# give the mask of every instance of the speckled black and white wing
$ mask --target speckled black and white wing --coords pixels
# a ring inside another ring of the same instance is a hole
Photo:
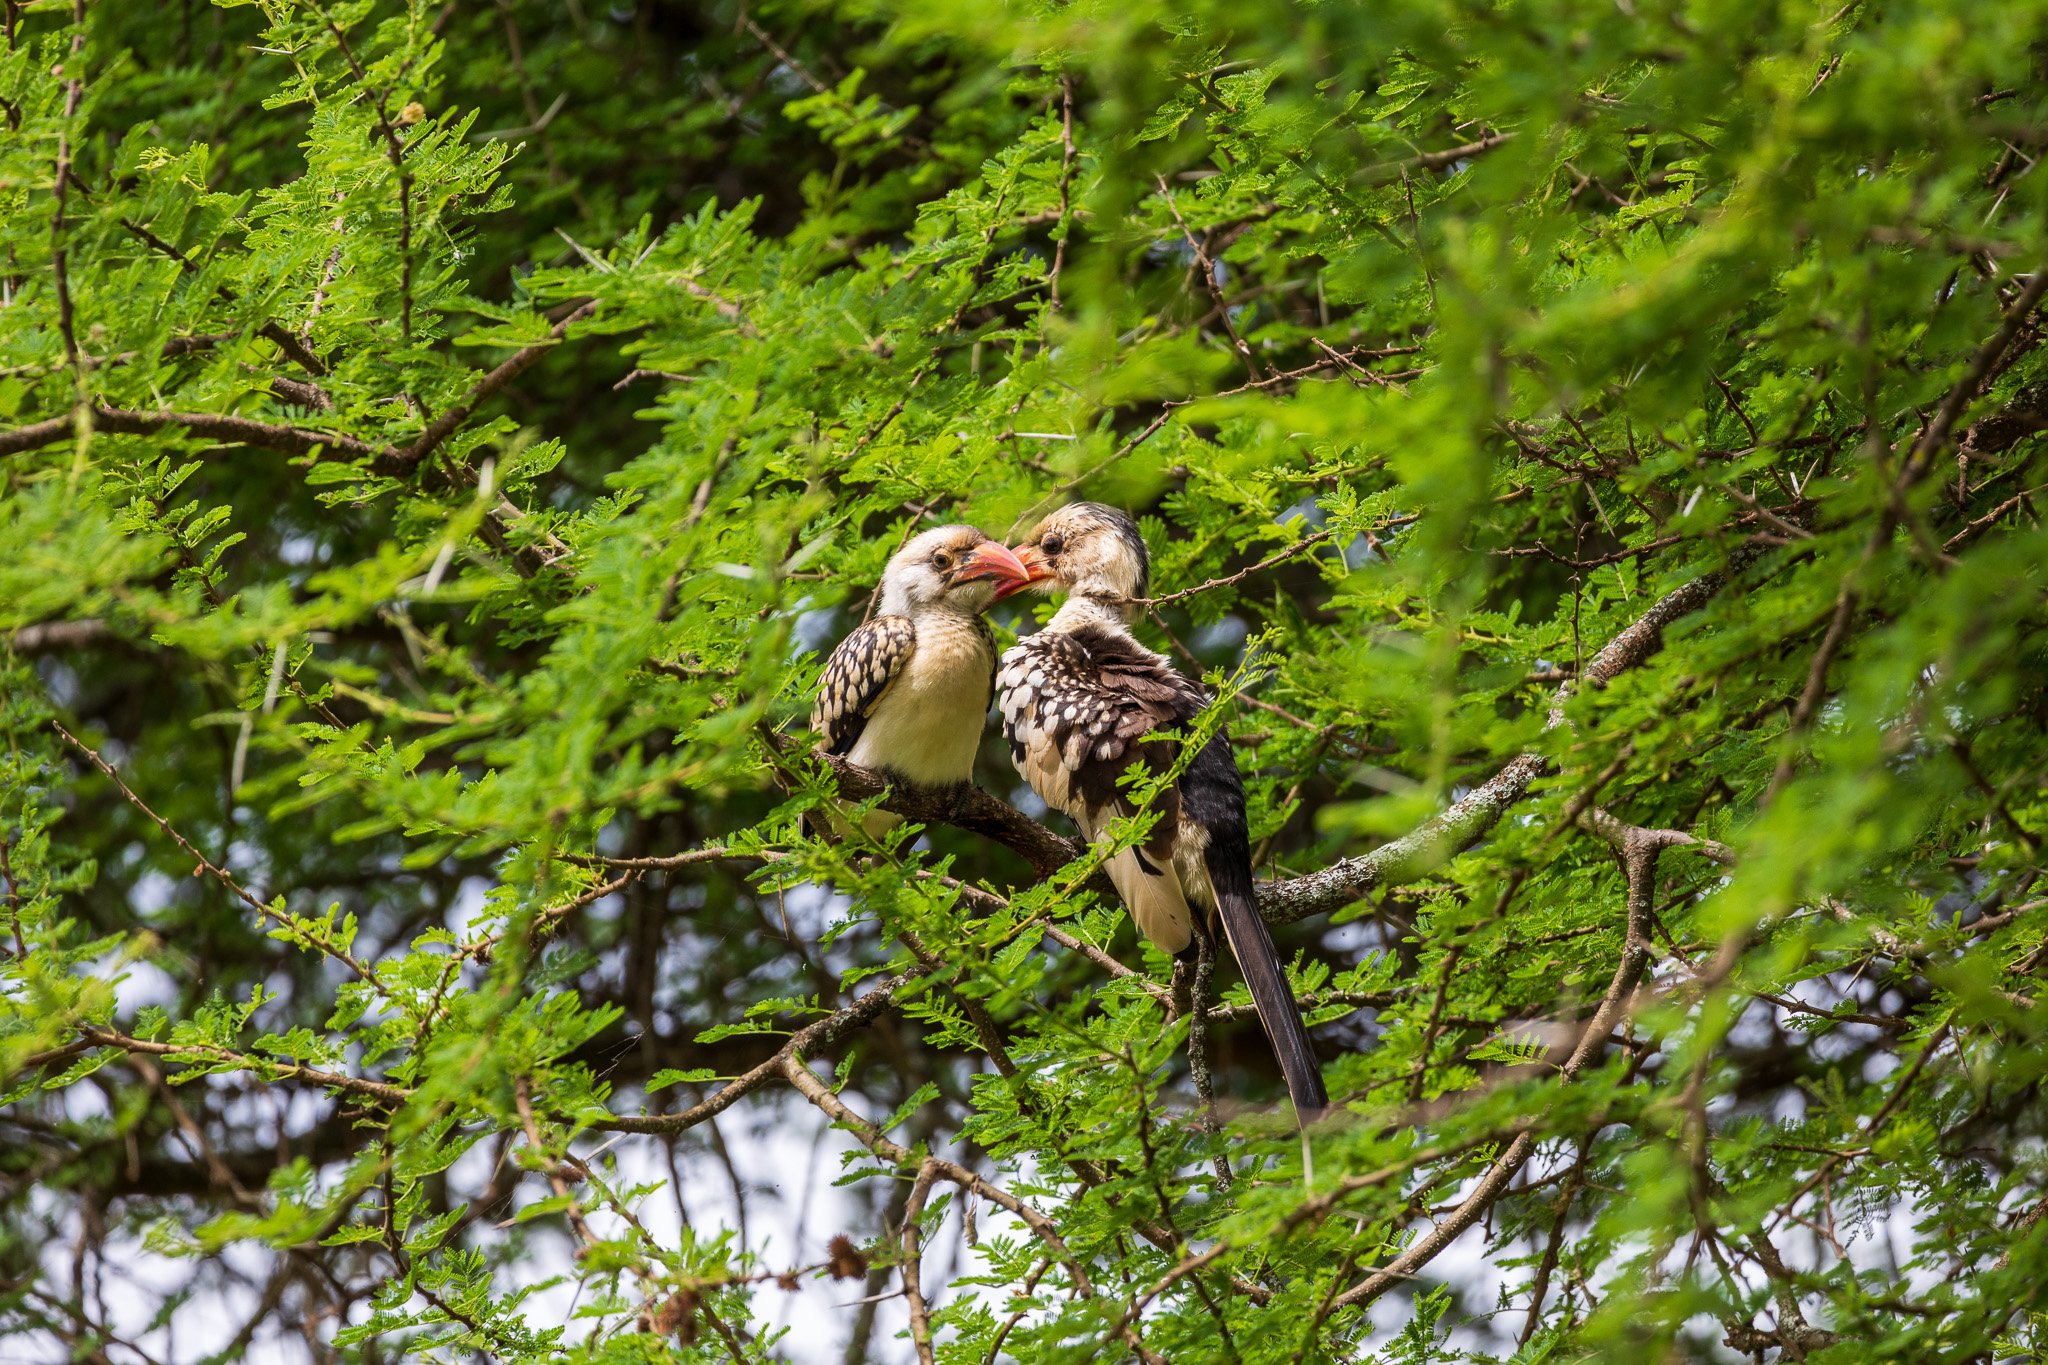
[[[1118,782],[1133,765],[1173,763],[1172,745],[1142,743],[1148,733],[1180,724],[1200,712],[1204,696],[1159,657],[1118,633],[1085,629],[1071,632],[1048,630],[1027,638],[1005,654],[997,671],[998,704],[1014,764],[1041,799],[1073,818],[1085,837],[1093,841],[1112,820],[1134,809]],[[1168,952],[1179,952],[1190,940],[1191,920],[1186,893],[1173,865],[1173,848],[1181,826],[1179,791],[1170,788],[1154,799],[1161,816],[1144,843],[1111,856],[1105,867],[1145,937]]]
[[[1044,801],[1072,817],[1092,842],[1109,822],[1133,809],[1118,780],[1133,766],[1174,764],[1176,745],[1143,741],[1152,730],[1183,725],[1197,717],[1208,699],[1202,689],[1122,631],[1086,626],[1070,631],[1047,629],[1006,652],[998,668],[998,703],[1015,765]],[[1328,1108],[1328,1096],[1281,960],[1257,907],[1242,783],[1228,740],[1219,732],[1193,757],[1174,786],[1154,799],[1161,816],[1143,843],[1112,855],[1104,866],[1140,931],[1163,950],[1177,954],[1191,942],[1194,908],[1215,911],[1241,968],[1296,1105],[1305,1122]]]
[[[849,754],[860,737],[875,706],[910,661],[918,634],[909,617],[887,614],[868,621],[848,635],[831,655],[822,674],[810,724],[828,752],[843,756]]]

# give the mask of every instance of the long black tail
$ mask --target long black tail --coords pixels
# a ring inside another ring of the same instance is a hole
[[[1310,1124],[1329,1108],[1329,1098],[1305,1026],[1298,1011],[1283,966],[1267,926],[1258,911],[1248,848],[1229,846],[1235,841],[1213,838],[1204,858],[1217,896],[1219,916],[1281,1070],[1301,1123]]]

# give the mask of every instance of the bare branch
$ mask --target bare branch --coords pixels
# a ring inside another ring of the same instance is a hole
[[[548,340],[522,347],[479,380],[464,399],[447,410],[406,447],[377,446],[345,434],[227,414],[168,411],[147,412],[93,405],[90,411],[93,428],[123,434],[151,435],[170,426],[206,438],[301,456],[325,456],[371,460],[377,472],[395,475],[411,471],[474,414],[474,410],[553,349],[573,324],[593,314],[598,304],[589,300],[555,324]],[[73,416],[69,414],[0,433],[0,455],[19,453],[60,441],[73,432]],[[332,406],[323,389],[293,381],[273,380],[272,389],[289,402],[323,408]]]
[[[1084,1298],[1095,1292],[1082,1266],[1048,1218],[1013,1195],[953,1161],[927,1157],[926,1164],[935,1174],[1004,1209],[1024,1222],[1068,1269],[1076,1290]],[[784,1049],[779,1066],[797,1090],[832,1119],[848,1129],[877,1156],[900,1165],[909,1163],[911,1151],[887,1138],[876,1126],[851,1110],[791,1049]]]
[[[113,1047],[134,1054],[163,1057],[175,1060],[224,1062],[257,1075],[283,1080],[295,1080],[359,1095],[390,1106],[401,1105],[412,1093],[403,1087],[375,1080],[308,1067],[296,1062],[274,1060],[214,1045],[165,1043],[135,1038],[112,1030],[82,1025],[77,1032],[92,1045]]]
[[[931,1186],[938,1173],[936,1162],[928,1158],[920,1168],[907,1202],[901,1230],[902,1254],[903,1258],[900,1272],[909,1312],[911,1334],[921,1365],[934,1365],[932,1330],[929,1311],[920,1283],[922,1270],[920,1222]]]
[[[1423,876],[1481,839],[1524,794],[1545,766],[1545,760],[1534,752],[1516,756],[1493,777],[1416,830],[1361,857],[1343,859],[1324,870],[1285,882],[1260,885],[1261,911],[1270,922],[1287,923],[1342,907],[1385,885],[1397,885]],[[1656,602],[1596,654],[1583,670],[1582,683],[1597,688],[1646,660],[1661,647],[1663,630],[1672,622],[1704,606],[1727,581],[1727,573],[1714,570],[1689,581]],[[1562,725],[1575,684],[1568,682],[1561,686],[1549,711],[1546,729]]]
[[[1193,256],[1193,262],[1215,307],[1215,313],[1253,381],[1262,381],[1265,376],[1254,354],[1237,329],[1217,275],[1217,264],[1208,253],[1207,240],[1214,230],[1209,230],[1203,239],[1198,240],[1182,216],[1172,193],[1163,176],[1154,175],[1155,183],[1176,224],[1180,229]]]
[[[295,937],[347,966],[357,977],[382,991],[382,983],[361,960],[323,935],[318,937],[305,933],[297,921],[273,905],[258,898],[241,885],[229,871],[210,860],[126,784],[117,770],[96,751],[75,736],[59,722],[51,721],[52,727],[64,741],[84,755],[111,781],[127,801],[151,820],[166,835],[197,863],[196,871],[204,871],[260,916],[294,932]]]
[[[1508,131],[1494,134],[1466,144],[1421,154],[1399,164],[1401,168],[1415,168],[1438,171],[1494,150],[1512,140],[1515,133]]]
[[[716,1092],[689,1109],[677,1113],[613,1117],[589,1125],[600,1131],[671,1135],[699,1125],[786,1072],[785,1067],[791,1058],[827,1048],[845,1035],[867,1025],[893,1004],[896,993],[913,981],[930,974],[923,967],[885,980],[851,1005],[794,1033],[771,1057],[727,1083]]]
[[[1259,884],[1261,914],[1271,923],[1286,924],[1343,907],[1384,886],[1398,885],[1424,877],[1452,856],[1472,846],[1496,825],[1506,810],[1519,801],[1545,764],[1540,755],[1520,754],[1492,778],[1413,831],[1366,854],[1343,859],[1322,870],[1289,881]]]
[[[1129,599],[1135,603],[1154,607],[1174,603],[1222,587],[1233,586],[1248,577],[1299,555],[1329,539],[1335,533],[1336,527],[1326,527],[1303,538],[1289,546],[1236,573],[1158,597]]]
[[[1601,838],[1617,852],[1626,855],[1630,838],[1650,838],[1660,841],[1663,847],[1690,848],[1712,861],[1724,865],[1734,865],[1735,854],[1725,845],[1674,829],[1647,829],[1626,824],[1601,807],[1591,806],[1578,816],[1578,825]]]
[[[98,430],[123,434],[148,435],[170,426],[206,438],[301,456],[323,453],[353,459],[386,457],[390,452],[343,434],[225,414],[167,411],[145,412],[95,405],[91,409],[92,424]],[[0,433],[0,455],[16,454],[64,439],[72,431],[72,417],[67,415]]]
[[[2005,311],[1999,328],[1979,349],[1965,373],[1950,390],[1936,414],[1913,445],[1902,472],[1909,480],[1917,480],[1930,468],[1934,457],[1947,446],[1951,431],[1969,404],[1978,396],[2048,290],[2048,268],[2036,269],[2018,298]]]

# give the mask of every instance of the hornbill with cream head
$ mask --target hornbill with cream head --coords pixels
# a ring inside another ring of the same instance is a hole
[[[922,532],[894,554],[883,572],[877,613],[842,640],[823,670],[810,724],[827,750],[918,790],[955,788],[969,781],[993,692],[995,641],[981,615],[1003,588],[1018,589],[1029,579],[1024,566],[1008,548],[968,525],[949,525]],[[876,810],[864,822],[869,834],[878,838],[902,820],[892,812]]]
[[[1005,652],[997,675],[998,705],[1014,762],[1041,799],[1073,818],[1087,840],[1096,841],[1112,821],[1135,810],[1119,779],[1132,769],[1165,770],[1176,762],[1175,746],[1144,742],[1148,733],[1191,723],[1209,702],[1204,690],[1136,640],[1128,628],[1149,577],[1149,555],[1135,522],[1121,511],[1096,503],[1076,503],[1050,515],[1016,551],[1034,589],[1068,594],[1045,628]],[[1328,1108],[1328,1094],[1274,943],[1257,909],[1243,786],[1227,737],[1220,732],[1202,746],[1175,782],[1155,799],[1159,819],[1143,842],[1110,856],[1105,869],[1144,937],[1171,954],[1186,951],[1197,928],[1192,911],[1203,911],[1205,934],[1219,918],[1303,1122],[1311,1121]]]

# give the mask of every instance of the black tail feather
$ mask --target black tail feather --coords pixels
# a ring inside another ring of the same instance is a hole
[[[1330,1107],[1318,1063],[1270,932],[1258,911],[1247,853],[1212,846],[1206,857],[1223,927],[1251,995],[1302,1124],[1312,1123]]]

